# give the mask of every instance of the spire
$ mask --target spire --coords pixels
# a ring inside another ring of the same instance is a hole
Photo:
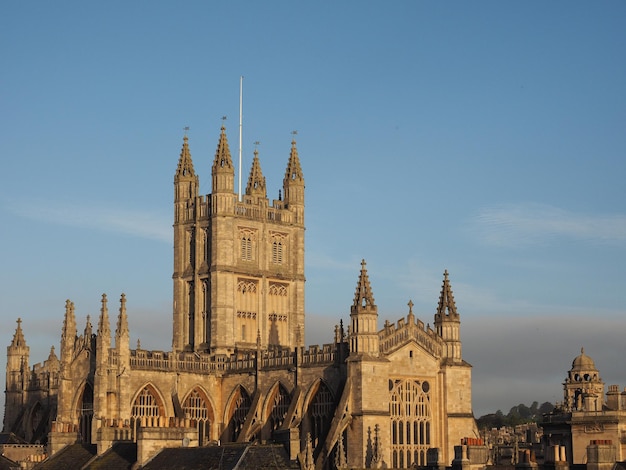
[[[102,298],[101,302],[102,304],[101,311],[98,324],[98,328],[97,333],[99,338],[110,337],[110,323],[108,314],[107,299],[106,294],[102,294]]]
[[[354,297],[353,308],[366,308],[364,309],[376,308],[372,291],[370,286],[370,282],[368,277],[365,260],[363,259],[361,263],[361,270]]]
[[[212,169],[212,176],[213,192],[234,192],[234,169],[224,125],[222,126],[213,164]]]
[[[457,311],[452,290],[448,276],[447,269],[444,273],[444,278],[438,305],[434,318],[434,324],[436,332],[445,341],[444,357],[454,362],[458,362],[462,360],[461,344],[460,337],[460,317]]]
[[[77,334],[75,314],[74,313],[74,304],[68,299],[66,301],[62,335],[62,345],[65,344],[71,352],[72,348],[73,349]],[[62,357],[63,355],[63,345],[62,347]]]
[[[188,144],[188,137],[186,134],[183,139],[183,145],[181,151],[177,169],[176,174],[176,178],[195,178],[196,176],[194,169],[192,160],[191,155]]]
[[[296,146],[296,141],[292,139],[292,145],[290,155],[286,169],[283,182],[284,200],[288,207],[291,206],[296,206],[297,219],[301,219],[298,223],[303,223],[303,217],[302,208],[304,205],[304,179],[300,163]]]
[[[246,195],[259,197],[262,198],[267,198],[266,189],[266,183],[265,178],[262,173],[260,163],[258,156],[258,150],[255,149],[254,156],[246,189]]]
[[[378,314],[366,268],[365,260],[361,261],[361,269],[350,314],[351,319],[350,338],[350,354],[365,354],[371,356],[379,356],[379,342],[377,324]]]
[[[128,320],[126,312],[126,299],[125,294],[122,294],[120,300],[120,306],[119,313],[117,321],[116,334],[116,348],[122,346],[122,339],[125,338],[124,345],[128,348],[129,335]]]
[[[22,322],[21,318],[17,318],[17,326],[10,347],[16,348],[26,346],[26,343],[21,326],[21,322]]]
[[[458,315],[451,286],[448,277],[448,272],[446,269],[444,272],[444,278],[440,295],[437,311],[437,315],[444,316],[454,317],[458,317]]]
[[[295,181],[302,183],[304,183],[304,179],[298,155],[295,138],[291,143],[291,150],[290,155],[285,174],[284,181],[284,185],[286,186],[288,182]]]

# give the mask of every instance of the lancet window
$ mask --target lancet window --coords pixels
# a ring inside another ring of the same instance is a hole
[[[288,410],[290,403],[290,398],[289,394],[283,385],[280,383],[276,390],[271,403],[272,408],[270,413],[269,420],[270,426],[272,431],[279,429],[282,425]]]
[[[239,386],[231,405],[231,416],[229,424],[231,442],[236,442],[242,429],[251,406],[251,400],[249,395],[243,387]]]
[[[431,445],[431,422],[432,424],[430,389],[429,382],[416,380],[390,380],[390,395],[391,437],[392,467],[397,468],[409,467],[413,465],[422,466],[426,465],[426,451]]]
[[[321,382],[317,391],[308,409],[308,416],[310,420],[310,432],[312,441],[312,445],[315,449],[318,444],[322,442],[328,432],[328,428],[331,421],[334,409],[334,402],[332,394],[325,383]]]

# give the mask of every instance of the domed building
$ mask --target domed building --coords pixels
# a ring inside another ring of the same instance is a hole
[[[581,353],[575,357],[564,383],[564,398],[562,403],[557,404],[553,412],[544,416],[542,424],[545,447],[556,446],[562,447],[568,464],[588,464],[589,447],[602,447],[604,454],[612,456],[612,462],[626,460],[626,389],[620,393],[618,385],[610,385],[605,396],[605,385],[592,358],[581,347]]]

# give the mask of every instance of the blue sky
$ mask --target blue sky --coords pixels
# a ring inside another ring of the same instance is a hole
[[[244,75],[244,182],[256,140],[270,199],[278,195],[294,129],[306,182],[307,344],[329,342],[339,317],[347,321],[362,257],[366,260],[381,320],[395,321],[407,314],[410,298],[419,319],[432,324],[444,270],[448,269],[461,319],[464,358],[473,365],[473,399],[476,416],[525,403],[561,400],[563,380],[581,346],[595,361],[605,382],[625,387],[626,267],[626,4],[620,1],[488,2],[285,2],[5,2],[0,9],[0,260],[0,311],[6,323],[1,341],[10,344],[17,317],[21,317],[33,363],[45,360],[51,345],[58,346],[66,297],[75,301],[80,330],[89,314],[96,325],[101,293],[107,293],[114,312],[120,293],[127,294],[132,343],[139,337],[144,348],[167,350],[171,347],[172,184],[185,126],[203,195],[210,191],[210,168],[224,114],[232,151],[237,152],[239,77]]]

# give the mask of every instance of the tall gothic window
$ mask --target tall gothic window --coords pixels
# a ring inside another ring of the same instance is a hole
[[[391,440],[392,467],[409,467],[413,465],[422,466],[426,465],[426,451],[431,445],[431,425],[432,419],[430,401],[430,386],[428,381],[408,380],[391,380],[389,385],[390,391]]]
[[[322,443],[329,429],[329,425],[332,419],[334,408],[334,402],[332,394],[326,384],[322,381],[319,385],[318,389],[308,408],[307,413],[309,420],[310,431],[313,448],[317,448],[318,444]]]
[[[271,403],[272,408],[269,417],[269,423],[272,432],[278,429],[282,426],[290,404],[290,395],[282,384],[279,384],[276,388]]]
[[[198,436],[200,445],[204,445],[208,443],[211,435],[210,431],[213,418],[213,414],[204,394],[194,388],[183,403],[182,407],[186,418],[189,418],[195,421],[198,431]]]
[[[249,395],[245,389],[241,386],[238,386],[236,393],[231,402],[230,411],[230,418],[228,426],[229,428],[229,435],[231,442],[236,442],[242,429],[251,406],[251,400]]]

